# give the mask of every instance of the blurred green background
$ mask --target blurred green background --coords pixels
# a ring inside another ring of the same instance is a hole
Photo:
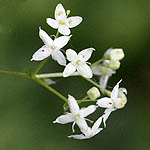
[[[71,16],[76,15],[82,16],[84,20],[81,25],[72,30],[72,37],[70,43],[66,47],[70,47],[78,51],[88,47],[92,47],[97,48],[89,62],[93,62],[100,58],[106,50],[111,47],[116,48],[123,48],[126,56],[121,62],[121,67],[113,77],[109,80],[109,86],[112,87],[122,78],[121,86],[128,88],[128,102],[125,108],[114,112],[107,122],[107,128],[99,134],[93,138],[88,140],[80,140],[68,139],[66,136],[72,134],[71,128],[71,124],[61,125],[52,123],[53,120],[63,112],[62,108],[63,102],[44,88],[29,80],[21,79],[12,77],[0,76],[0,150],[78,150],[76,149],[85,150],[109,149],[114,150],[150,150],[150,101],[149,97],[150,85],[150,67],[149,63],[150,51],[149,47],[150,31],[150,1],[146,0],[73,0],[0,0],[0,70],[18,71],[23,72],[27,70],[36,68],[39,62],[30,62],[31,57],[34,52],[43,45],[38,35],[38,27],[41,26],[44,30],[50,34],[54,34],[57,32],[46,24],[45,20],[48,16],[53,18],[55,8],[58,3],[62,3],[66,9],[71,9]],[[56,79],[57,84],[53,86],[66,96],[70,94],[79,99],[85,95],[86,91],[93,86],[86,81],[78,77],[71,77],[64,79],[60,78]],[[59,66],[55,61],[51,60],[46,65],[42,71],[45,72],[58,72],[63,71],[63,67]],[[89,118],[93,119],[97,118],[101,113],[100,109]]]

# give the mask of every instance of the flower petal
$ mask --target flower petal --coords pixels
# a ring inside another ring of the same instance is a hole
[[[68,49],[67,51],[66,49],[66,54],[67,58],[69,61],[73,61],[77,59],[77,54],[74,50],[70,49]]]
[[[83,135],[84,134],[80,134],[78,135],[72,135],[68,136],[68,138],[81,139],[86,139],[90,138]]]
[[[85,62],[91,57],[92,53],[95,49],[93,48],[89,48],[85,49],[80,52],[79,52],[78,56],[80,60],[80,61]]]
[[[77,69],[80,74],[86,78],[92,78],[93,74],[91,69],[86,63],[82,63],[84,64],[79,65]]]
[[[67,25],[59,25],[58,30],[62,35],[69,35],[71,32]]]
[[[50,37],[45,31],[41,29],[41,26],[39,29],[39,35],[42,40],[46,46],[47,45],[50,46],[53,42],[53,41]]]
[[[59,23],[58,25],[58,21],[51,18],[47,18],[46,21],[48,25],[55,29],[58,29]]]
[[[103,130],[103,128],[98,128],[94,133],[93,131],[93,136],[94,136]]]
[[[75,27],[81,23],[83,19],[81,18],[83,17],[75,16],[73,17],[71,17],[67,18],[67,24],[69,28],[71,28]]]
[[[66,59],[62,52],[58,50],[55,50],[52,54],[52,58],[57,61],[60,65],[65,66],[66,66]]]
[[[100,125],[101,125],[103,117],[101,117],[98,119],[97,120],[92,127],[92,131],[93,133],[97,133],[97,129],[98,130]],[[99,130],[99,132],[100,132],[100,131]]]
[[[80,118],[75,120],[76,123],[80,129],[81,132],[84,133],[88,130],[88,127],[87,123],[84,118],[80,117]]]
[[[108,80],[109,80],[109,76],[108,75],[104,75],[100,77],[100,79],[99,83],[102,88],[106,88]]]
[[[95,113],[96,107],[95,105],[91,105],[85,108],[82,108],[80,111],[81,116],[84,117],[85,117],[93,113],[94,111]]]
[[[125,88],[119,88],[119,93],[125,93],[127,96],[127,89]]]
[[[73,65],[71,64],[73,63],[69,63],[69,65],[68,63],[63,72],[63,77],[68,77],[69,76],[76,71],[76,67]]]
[[[60,49],[64,47],[68,42],[70,40],[71,36],[62,36],[57,38],[54,40],[54,44],[57,48],[58,46],[58,49]]]
[[[100,107],[104,108],[108,108],[113,107],[113,102],[111,98],[105,97],[100,99],[99,99],[96,104]]]
[[[102,115],[103,119],[104,127],[106,127],[106,121],[110,115],[113,110],[112,108],[108,108],[110,109],[106,109],[104,112],[103,117]]]
[[[68,96],[68,103],[71,113],[74,115],[78,114],[80,109],[77,103],[77,102],[73,96],[69,95]]]
[[[72,114],[70,113],[66,113],[68,114],[62,115],[55,119],[57,120],[53,121],[53,123],[57,123],[64,124],[69,123],[74,121],[73,118]]]
[[[31,61],[33,60],[36,61],[40,61],[48,57],[49,55],[50,57],[51,51],[45,44],[44,46],[43,46],[33,54]]]
[[[63,4],[59,4],[56,6],[55,13],[55,19],[58,20],[63,20],[67,18],[65,10],[63,6],[61,5]]]
[[[116,98],[118,98],[118,93],[119,85],[122,80],[120,80],[115,86],[112,91],[111,94],[111,98],[115,101]]]

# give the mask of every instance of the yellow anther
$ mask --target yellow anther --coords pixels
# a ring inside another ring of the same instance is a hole
[[[120,98],[124,101],[126,100],[125,97]]]
[[[68,11],[67,9],[66,14],[69,15],[71,11],[69,9]]]
[[[119,105],[118,103],[118,108],[122,108],[124,105],[124,103],[120,103]]]
[[[64,21],[60,20],[59,23],[60,25],[64,25],[66,23]]]
[[[61,16],[62,12],[58,12],[58,16]]]
[[[71,24],[72,22],[72,20],[69,20],[68,23]]]

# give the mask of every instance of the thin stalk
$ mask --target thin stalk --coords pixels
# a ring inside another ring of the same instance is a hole
[[[91,66],[97,65],[99,63],[105,60],[106,59],[102,58],[92,64]]]
[[[68,99],[61,94],[50,86],[42,80],[35,77],[34,80],[35,81],[39,84],[46,88],[51,92],[54,94],[67,103],[68,103]]]
[[[84,102],[96,102],[98,100],[94,99],[96,100],[87,99],[85,100],[79,100],[77,101],[79,105],[80,104]]]
[[[43,74],[39,74],[35,75],[37,79],[38,78],[50,78],[59,77],[63,77],[63,73],[61,72],[59,73],[51,73]],[[77,72],[76,72],[71,75],[72,76],[77,76],[81,75]]]
[[[112,93],[108,90],[104,88],[103,88],[98,84],[92,80],[88,78],[86,78],[82,76],[83,78],[91,83],[97,87],[102,91],[104,91],[109,97],[111,94]]]
[[[18,77],[23,78],[31,78],[25,73],[17,72],[13,72],[0,70],[0,75],[5,75]]]
[[[48,57],[42,61],[41,62],[38,66],[33,73],[33,75],[36,75],[46,63],[49,59],[51,57]]]

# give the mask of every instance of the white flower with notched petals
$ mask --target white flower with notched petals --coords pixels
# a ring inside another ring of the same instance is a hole
[[[78,56],[77,54],[74,50],[70,49],[69,48],[66,52],[67,58],[70,62],[65,68],[63,72],[63,77],[67,77],[69,76],[77,70],[81,75],[87,78],[92,78],[93,74],[91,68],[88,66],[86,61],[91,57],[93,50],[96,50],[93,48],[87,48],[89,49],[85,49],[80,52],[79,52]]]
[[[76,135],[72,135],[68,136],[69,138],[82,139],[88,139],[94,136],[99,133],[99,132],[103,130],[103,128],[99,128],[99,126],[100,126],[102,121],[102,117],[101,117],[98,119],[97,120],[92,127],[91,129],[89,126],[87,130],[82,130],[82,132],[83,134]]]
[[[77,16],[69,17],[68,19],[64,8],[62,5],[63,4],[59,4],[56,6],[55,13],[55,19],[49,18],[48,17],[46,21],[48,25],[55,29],[58,29],[59,32],[64,35],[69,35],[71,32],[69,28],[71,28],[75,27],[81,23],[82,21],[82,17]]]
[[[127,95],[127,93],[126,89],[122,88],[119,89],[119,83],[122,81],[120,80],[115,86],[112,91],[111,93],[111,97],[110,98],[106,97],[102,98],[97,101],[97,104],[99,107],[106,108],[106,109],[103,116],[102,115],[103,119],[104,125],[106,128],[106,123],[105,123],[107,119],[111,113],[113,111],[117,109],[120,109],[124,107],[127,101],[127,99],[125,95],[126,93]]]
[[[61,65],[65,66],[66,64],[66,60],[63,54],[60,50],[62,48],[67,44],[70,39],[71,36],[62,36],[58,38],[57,38],[54,40],[52,40],[48,34],[43,30],[40,27],[39,29],[39,35],[45,45],[43,46],[33,54],[31,61],[33,60],[38,61],[40,61],[46,58],[51,55],[53,56],[51,57],[55,60]]]
[[[73,122],[72,129],[74,133],[74,125],[77,124],[81,131],[82,133],[82,130],[85,131],[88,129],[88,125],[87,125],[85,117],[86,117],[92,113],[96,110],[96,106],[95,105],[91,105],[85,108],[80,109],[75,98],[69,95],[68,98],[68,103],[70,110],[71,113],[68,113],[64,115],[59,116],[53,123],[57,123],[64,124],[68,123]]]

